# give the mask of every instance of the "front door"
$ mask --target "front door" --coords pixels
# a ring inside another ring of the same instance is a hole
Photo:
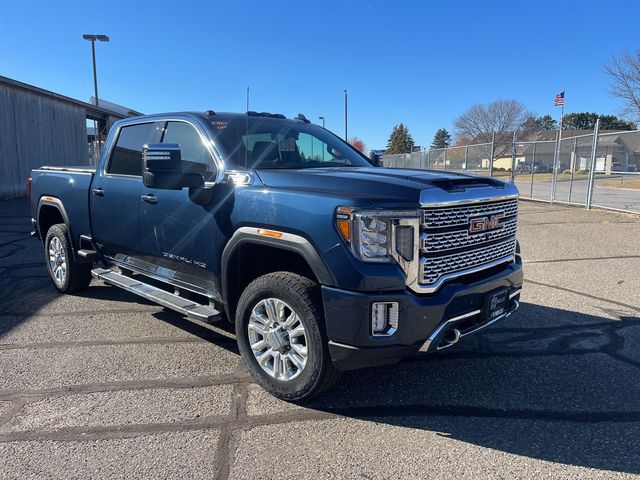
[[[142,187],[142,153],[143,145],[153,141],[158,125],[152,122],[121,126],[116,135],[112,145],[107,145],[109,158],[107,158],[104,170],[97,171],[91,186],[90,198],[91,214],[91,227],[93,239],[101,248],[101,253],[125,263],[141,253],[139,215],[140,191]]]
[[[212,298],[219,299],[219,288],[214,279],[215,262],[219,253],[219,243],[223,237],[218,224],[216,207],[221,205],[220,195],[225,185],[216,185],[206,187],[212,189],[210,200],[205,206],[190,199],[188,187],[178,190],[166,190],[142,186],[141,195],[141,241],[145,260],[156,265],[156,274],[169,280],[174,284],[202,293]],[[206,146],[205,139],[194,125],[185,121],[167,121],[161,129],[160,143],[172,143],[181,145],[182,172],[196,172],[203,175],[205,182],[213,182],[216,177],[217,168],[210,151]]]

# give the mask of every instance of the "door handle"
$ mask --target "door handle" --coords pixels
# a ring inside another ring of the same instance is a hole
[[[97,196],[101,196],[100,197],[104,196],[105,192],[104,191],[101,187],[96,188],[92,189],[92,193]]]
[[[141,199],[146,202],[152,204],[156,204],[158,200],[157,199],[155,195],[151,194],[146,194],[141,196]]]

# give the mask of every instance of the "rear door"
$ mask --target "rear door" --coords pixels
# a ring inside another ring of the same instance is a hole
[[[142,184],[142,146],[153,141],[161,124],[152,121],[147,123],[127,124],[119,128],[114,141],[109,147],[108,157],[104,168],[97,171],[91,187],[90,198],[93,239],[100,245],[103,253],[122,262],[130,261],[128,257],[139,255],[141,251],[140,238],[140,199]]]
[[[155,264],[156,274],[165,277],[177,285],[192,286],[195,291],[214,297],[218,296],[219,288],[215,283],[212,271],[216,258],[220,255],[219,246],[223,237],[218,222],[218,208],[223,200],[224,185],[210,185],[211,193],[210,201],[204,205],[189,198],[189,189],[170,190],[142,187],[141,193],[145,199],[140,203],[141,213],[141,241],[145,261]],[[204,135],[192,122],[173,120],[165,123],[161,129],[161,136],[155,140],[161,143],[173,143],[181,145],[182,172],[196,172],[203,175],[205,182],[212,182],[216,179],[217,168],[211,153],[207,147]]]

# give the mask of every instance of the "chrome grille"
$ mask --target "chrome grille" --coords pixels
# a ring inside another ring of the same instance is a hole
[[[422,210],[422,220],[420,236],[420,264],[417,282],[427,288],[435,289],[446,279],[481,270],[512,258],[515,252],[518,202],[517,198],[499,201],[461,205],[453,207],[429,207]],[[497,215],[500,219],[500,227],[476,233],[470,233],[471,220],[486,217],[493,217]]]
[[[450,250],[462,247],[473,246],[513,236],[516,234],[517,222],[517,218],[513,218],[501,224],[501,228],[483,233],[477,234],[470,234],[468,229],[442,232],[438,233],[429,233],[423,232],[421,235],[421,248],[423,252],[438,252]]]
[[[423,227],[427,229],[468,225],[469,219],[480,216],[502,213],[507,217],[516,216],[518,207],[518,199],[504,201],[491,203],[467,205],[453,207],[439,208],[429,208],[423,210]]]
[[[421,257],[420,276],[423,284],[435,284],[442,276],[466,270],[472,270],[478,267],[486,265],[514,254],[517,239],[513,238],[512,239],[485,247],[472,250],[468,250],[457,254],[433,257]]]

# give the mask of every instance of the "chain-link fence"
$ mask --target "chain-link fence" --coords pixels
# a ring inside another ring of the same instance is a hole
[[[382,156],[385,167],[441,170],[497,177],[515,183],[520,191],[521,197],[544,201],[575,204],[589,208],[593,206],[623,211],[640,213],[640,131],[616,132],[600,132],[596,129],[594,133],[557,139],[548,139],[533,141],[496,142],[427,150],[406,154]]]

